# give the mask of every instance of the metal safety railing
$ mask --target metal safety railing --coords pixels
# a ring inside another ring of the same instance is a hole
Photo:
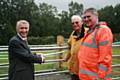
[[[58,56],[59,54],[59,57],[58,58],[45,60],[45,63],[44,64],[58,63],[58,68],[61,68],[62,65],[61,62],[63,59],[61,57],[61,53],[63,55],[64,52],[65,54],[65,49],[68,49],[68,46],[59,46],[55,45],[57,46],[53,45],[55,46],[35,46],[37,47],[33,46],[35,47],[32,46],[30,47],[32,52],[38,52],[36,53],[41,54],[41,51],[44,51],[57,50],[57,51],[44,54],[44,56],[50,56],[54,55]],[[47,70],[43,70],[37,71],[35,72],[35,76],[47,75],[51,74],[62,73],[68,72],[68,70],[61,70],[53,69],[49,69]],[[0,46],[0,54],[3,53],[7,53],[8,49],[8,47],[6,46],[2,46],[4,47]],[[0,74],[0,80],[6,80],[8,75],[7,73],[5,74]],[[1,63],[0,66],[0,68],[7,67],[7,69],[9,64],[7,63]],[[4,59],[7,60],[8,58],[7,59],[7,54],[3,55],[0,55],[0,59],[0,60]],[[120,68],[120,64],[115,64],[111,66],[113,67],[111,68]],[[113,58],[118,59],[120,59],[120,55],[113,55]],[[120,75],[120,72],[113,72],[113,75]],[[116,78],[112,78],[115,80],[120,79],[120,77],[114,77]],[[117,45],[113,45],[113,47],[120,47],[120,44],[119,46]],[[1,56],[6,56],[6,58],[2,57]]]

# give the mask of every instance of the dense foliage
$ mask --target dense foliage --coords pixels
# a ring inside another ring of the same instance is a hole
[[[24,19],[29,21],[31,26],[30,27],[29,39],[32,40],[31,43],[32,44],[34,44],[35,41],[34,40],[38,39],[39,40],[38,38],[42,39],[42,37],[46,37],[53,36],[54,39],[51,39],[54,40],[55,39],[57,35],[63,35],[67,39],[72,31],[72,29],[70,19],[73,14],[77,14],[82,15],[84,9],[84,5],[82,4],[78,4],[77,2],[73,2],[73,1],[68,4],[69,9],[68,11],[64,11],[58,12],[57,8],[54,6],[50,5],[46,3],[41,3],[38,5],[35,4],[34,0],[0,0],[0,45],[4,45],[8,44],[9,39],[14,35],[16,34],[15,27],[17,21],[21,19]],[[107,6],[99,10],[100,16],[100,20],[105,21],[107,22],[112,30],[113,33],[119,33],[120,31],[120,4],[117,4],[115,7],[111,6]],[[38,44],[40,44],[43,42],[39,41],[38,40]],[[49,41],[52,42],[51,40]],[[44,39],[43,41],[45,41]],[[37,44],[36,42],[35,44]]]

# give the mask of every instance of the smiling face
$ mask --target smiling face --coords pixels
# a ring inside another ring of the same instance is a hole
[[[82,23],[81,18],[76,16],[77,17],[73,17],[72,20],[72,24],[73,30],[77,31],[78,32],[79,32],[82,26]]]
[[[19,33],[22,38],[27,38],[27,37],[29,30],[29,23],[22,21],[24,22],[18,22],[17,24],[17,28],[16,26],[17,33]]]
[[[85,24],[89,27],[93,27],[96,23],[97,24],[98,19],[97,16],[89,12],[86,12],[84,15],[83,20]]]
[[[85,11],[83,15],[83,22],[90,28],[94,27],[98,22],[98,16],[97,11],[96,11],[92,9]]]

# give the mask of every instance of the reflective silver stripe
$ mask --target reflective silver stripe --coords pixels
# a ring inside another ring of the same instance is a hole
[[[98,48],[98,45],[97,47],[95,43],[90,44],[88,43],[83,42],[85,43],[81,43],[81,45],[93,48]]]
[[[98,74],[97,74],[94,72],[89,71],[81,69],[80,71],[83,75],[84,74],[92,76],[95,76],[97,80],[102,78],[99,78]],[[112,76],[112,74],[107,74],[104,78],[105,79],[113,77]]]
[[[106,45],[110,42],[107,40],[105,41],[99,42],[99,45],[102,46]]]
[[[91,76],[95,76],[98,80],[98,75],[96,73],[89,71],[81,69],[80,68],[80,72],[83,74],[90,75]]]
[[[92,39],[92,43],[90,44],[86,42],[80,43],[84,46],[86,46],[92,48],[98,48],[98,46],[97,46],[95,38],[98,31],[98,28],[94,33]]]
[[[107,74],[105,77],[105,79],[113,77],[112,76],[112,74]]]
[[[101,64],[99,66],[100,71],[101,70],[108,71],[108,68]]]

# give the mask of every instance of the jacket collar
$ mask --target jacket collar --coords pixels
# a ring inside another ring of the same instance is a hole
[[[27,41],[27,38],[22,38],[22,37],[18,32],[17,34],[23,41]]]

